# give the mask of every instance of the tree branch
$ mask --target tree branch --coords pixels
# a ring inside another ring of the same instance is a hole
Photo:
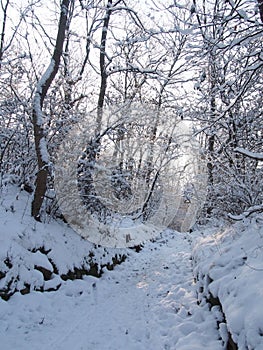
[[[263,153],[258,153],[252,152],[243,148],[238,148],[240,147],[236,148],[235,147],[234,151],[243,155],[252,159],[258,160],[259,161],[263,161]]]

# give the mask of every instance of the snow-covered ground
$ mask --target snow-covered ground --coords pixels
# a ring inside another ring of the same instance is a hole
[[[219,298],[226,318],[228,329],[232,336],[233,340],[237,345],[239,350],[263,350],[263,214],[253,216],[235,224],[227,227],[206,229],[204,233],[205,237],[199,239],[195,246],[194,253],[195,274],[200,278],[197,287],[200,293],[200,298],[212,294],[213,298]],[[224,337],[225,329],[221,328],[222,337]]]
[[[259,216],[223,229],[218,226],[188,233],[183,233],[167,230],[154,242],[147,242],[139,253],[129,249],[94,249],[93,245],[82,239],[63,223],[50,222],[45,224],[35,223],[29,216],[30,196],[24,192],[19,193],[16,200],[17,189],[9,188],[2,195],[0,206],[0,272],[0,291],[9,280],[11,288],[23,291],[26,282],[27,290],[24,296],[18,291],[6,301],[0,299],[0,321],[1,349],[10,350],[48,349],[79,350],[117,350],[121,349],[134,350],[147,349],[156,350],[169,349],[174,350],[225,349],[227,340],[227,326],[234,340],[239,345],[239,349],[263,349],[262,329],[263,325],[263,301],[262,220]],[[97,262],[98,268],[112,261],[116,254],[121,257],[124,253],[128,256],[125,262],[110,271],[104,266],[101,278],[83,275],[83,279],[67,280],[62,279],[61,275],[78,268],[87,268]],[[206,301],[211,295],[220,299],[225,316],[221,312],[219,306],[209,307]],[[53,273],[45,280],[39,266]],[[49,290],[53,288],[59,290],[42,292],[35,290]]]

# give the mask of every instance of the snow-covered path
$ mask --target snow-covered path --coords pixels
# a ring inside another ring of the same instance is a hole
[[[8,303],[0,300],[0,327],[2,348],[6,350],[25,350],[34,349],[45,350],[49,349],[56,350],[118,350],[122,349],[133,350],[160,350],[164,349],[179,350],[196,350],[205,348],[211,350],[223,349],[216,327],[216,318],[206,307],[197,306],[192,271],[191,260],[190,235],[173,232],[167,232],[162,239],[154,243],[148,243],[140,253],[132,252],[128,260],[113,271],[105,271],[102,278],[98,279],[88,276],[83,280],[67,281],[57,292],[45,293],[34,292],[24,296],[18,294],[13,296]]]

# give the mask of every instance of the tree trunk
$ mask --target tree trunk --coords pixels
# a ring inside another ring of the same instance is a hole
[[[102,113],[106,91],[107,81],[108,76],[106,70],[106,64],[105,60],[106,56],[106,44],[109,25],[110,18],[112,11],[112,0],[108,0],[105,17],[104,18],[102,32],[100,50],[100,68],[101,80],[99,98],[98,97],[97,115],[96,136],[99,135],[100,131],[101,131]]]
[[[36,185],[31,210],[31,214],[36,220],[40,221],[40,211],[44,198],[46,190],[49,167],[49,156],[45,137],[44,124],[42,113],[43,103],[49,88],[56,75],[59,68],[60,60],[62,55],[69,10],[69,5],[72,0],[63,0],[61,6],[61,10],[58,30],[55,47],[51,61],[46,71],[40,80],[37,85],[33,103],[33,108],[32,119],[34,130],[35,146],[38,164],[38,171],[36,179]]]
[[[258,4],[260,16],[262,22],[263,24],[263,0],[258,0]]]
[[[7,0],[5,6],[2,5],[3,12],[3,16],[2,29],[0,43],[0,68],[1,70],[3,56],[4,50],[4,46],[6,30],[7,14],[8,7],[10,2],[10,0]]]

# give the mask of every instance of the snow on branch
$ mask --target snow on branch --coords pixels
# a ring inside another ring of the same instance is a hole
[[[36,116],[36,122],[38,126],[42,126],[44,122],[43,123],[42,112],[42,106],[44,97],[43,96],[43,90],[46,86],[47,81],[49,80],[54,70],[55,64],[55,62],[52,58],[51,61],[45,72],[37,84],[35,95],[33,102],[34,109]]]
[[[37,84],[37,92],[41,94],[43,86],[45,86],[47,81],[49,80],[51,75],[54,70],[55,66],[55,62],[53,58],[52,57],[49,65],[46,70]]]
[[[261,205],[256,205],[251,207],[246,210],[241,214],[237,215],[233,215],[229,213],[228,216],[230,219],[238,221],[242,220],[254,213],[257,212],[262,212],[263,210],[263,204],[259,204]]]
[[[263,161],[263,153],[258,153],[252,152],[243,148],[238,148],[240,147],[236,148],[235,147],[234,151],[248,157],[259,161]]]

